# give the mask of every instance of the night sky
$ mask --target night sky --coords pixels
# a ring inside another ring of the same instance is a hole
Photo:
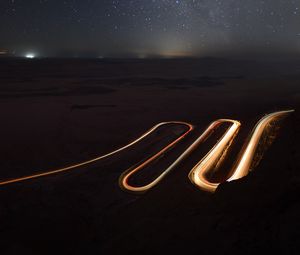
[[[238,55],[248,54],[255,55],[284,55],[289,56],[300,54],[300,0],[151,0],[20,0],[0,0],[0,49],[7,49],[19,56],[31,52],[40,56],[61,56],[69,54],[89,55],[97,57],[124,57],[128,56],[139,57],[166,57]]]

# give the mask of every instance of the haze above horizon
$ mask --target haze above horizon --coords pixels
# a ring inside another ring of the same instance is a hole
[[[279,0],[230,0],[226,1],[216,0],[113,0],[98,1],[94,0],[83,1],[71,0],[60,1],[56,0],[4,0],[0,5],[0,35],[0,53],[9,53],[17,56],[68,57],[125,57],[148,58],[154,57],[171,58],[177,57],[232,56],[282,56],[291,57],[300,55],[300,0],[283,1]]]

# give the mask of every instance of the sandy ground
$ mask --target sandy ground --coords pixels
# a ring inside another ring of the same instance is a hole
[[[300,62],[267,62],[233,61],[209,58],[198,60],[0,60],[0,91],[1,141],[0,180],[8,179],[68,165],[92,158],[125,144],[159,122],[173,120],[186,121],[196,125],[195,135],[187,138],[170,156],[175,158],[210,122],[219,118],[232,118],[242,121],[242,129],[236,151],[258,119],[266,113],[284,109],[296,109],[295,113],[283,122],[279,136],[266,154],[258,168],[248,176],[238,181],[221,185],[216,194],[210,195],[198,190],[188,181],[187,174],[191,168],[209,148],[209,143],[200,148],[198,154],[188,159],[155,188],[142,196],[137,196],[120,191],[117,180],[122,172],[154,150],[158,143],[153,143],[149,148],[146,141],[138,146],[111,158],[71,172],[8,186],[0,188],[0,243],[4,254],[16,254],[22,252],[33,254],[52,254],[57,251],[53,242],[63,243],[65,254],[94,254],[99,251],[108,254],[156,254],[180,252],[189,252],[193,254],[252,254],[259,251],[278,252],[285,254],[296,254],[299,249],[299,217],[300,213],[299,192],[300,184],[299,163],[300,153],[298,148],[300,127]],[[153,167],[158,172],[164,163],[157,162]]]

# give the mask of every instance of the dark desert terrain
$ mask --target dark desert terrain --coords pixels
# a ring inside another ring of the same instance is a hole
[[[141,143],[104,160],[68,172],[0,187],[0,234],[1,254],[184,254],[254,254],[263,252],[270,254],[299,254],[300,244],[300,114],[300,61],[252,61],[211,58],[195,59],[134,59],[130,60],[114,59],[4,59],[0,60],[0,111],[1,115],[0,150],[0,180],[7,180],[66,166],[93,158],[125,145],[156,124],[165,121],[185,121],[194,124],[196,129],[173,149],[143,172],[136,182],[146,182],[162,171],[167,164],[173,160],[213,121],[220,118],[229,118],[241,121],[242,128],[229,158],[233,161],[247,136],[257,122],[264,114],[280,110],[291,109],[297,110],[283,121],[278,135],[255,170],[240,180],[221,184],[213,195],[197,189],[188,179],[188,172],[208,151],[216,141],[217,134],[200,146],[199,150],[185,160],[155,187],[142,195],[131,194],[120,189],[118,181],[121,174],[128,168],[144,159],[178,135],[182,130],[176,126],[158,131]]]

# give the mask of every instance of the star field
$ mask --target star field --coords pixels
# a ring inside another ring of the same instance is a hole
[[[300,54],[300,0],[165,0],[69,0],[2,0],[0,4],[0,48],[6,48],[19,54],[29,50],[35,51],[42,56],[48,56],[72,53],[81,53],[99,56],[135,56],[139,57],[156,56],[195,56],[244,54],[248,53],[253,54],[269,53]]]

